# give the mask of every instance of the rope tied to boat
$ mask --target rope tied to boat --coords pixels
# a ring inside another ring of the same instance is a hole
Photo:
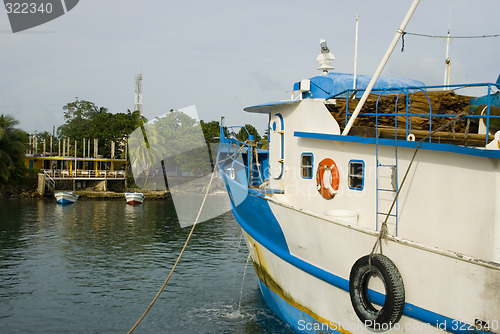
[[[450,126],[454,129],[454,128],[459,122],[463,122],[466,118],[468,122],[470,122],[469,118],[465,117],[470,113],[464,112],[457,115],[452,119],[446,123],[431,132],[418,141],[418,143],[400,185],[397,190],[394,198],[384,220],[382,224],[378,235],[369,257],[369,261],[370,267],[373,255],[374,255],[378,245],[380,249],[380,254],[383,255],[382,244],[382,239],[385,239],[389,233],[388,234],[388,230],[387,223],[393,209],[400,194],[416,156],[420,148],[422,143],[428,139],[434,134]],[[396,146],[397,144],[397,136],[396,138]],[[396,148],[397,151],[397,145]]]
[[[208,185],[201,205],[195,220],[186,240],[169,274],[158,292],[151,302],[150,304],[142,315],[129,331],[126,333],[128,334],[132,333],[134,330],[144,318],[149,311],[152,307],[163,291],[169,280],[173,274],[186,248],[193,233],[200,216],[210,189],[211,185],[215,172],[213,171]],[[214,171],[216,166],[220,161],[214,165]]]
[[[257,168],[258,173],[261,184],[259,187],[260,189],[263,184],[267,183],[263,180],[262,175],[260,168],[261,164],[259,163],[258,154],[257,142],[254,140],[248,140],[244,143],[250,147],[250,162],[248,168],[253,172],[253,168],[251,162],[253,156],[255,156],[255,164]],[[249,185],[252,185],[253,181],[253,173],[250,173],[250,180]]]
[[[236,152],[232,154],[227,154],[225,158],[218,161],[214,164],[213,171],[208,184],[206,188],[206,191],[199,210],[191,229],[185,242],[169,274],[161,287],[158,292],[142,315],[127,333],[128,334],[132,333],[135,329],[145,317],[157,300],[163,291],[174,272],[188,244],[196,226],[206,201],[215,173],[216,169],[219,164],[224,162],[229,159],[233,159],[237,154],[241,153],[243,149],[243,145],[239,145],[239,146]]]

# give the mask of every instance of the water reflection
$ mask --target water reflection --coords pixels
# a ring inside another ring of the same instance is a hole
[[[172,201],[146,201],[140,206],[129,206],[123,201],[90,201],[80,200],[73,206],[58,206],[53,200],[0,201],[0,296],[2,303],[0,322],[3,331],[10,333],[71,332],[122,333],[128,330],[144,310],[158,290],[174,262],[190,230],[180,228]],[[242,281],[247,252],[234,218],[229,213],[198,225],[178,268],[158,302],[140,326],[141,333],[169,332],[174,333],[290,333],[263,304],[258,290],[257,279],[250,265],[244,283]]]

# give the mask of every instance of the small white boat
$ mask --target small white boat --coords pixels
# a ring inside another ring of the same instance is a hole
[[[71,192],[58,192],[54,194],[58,204],[71,204],[76,202],[78,198],[78,195],[75,195]]]
[[[127,204],[134,205],[138,205],[143,203],[144,199],[144,194],[142,193],[134,192],[132,193],[125,193]]]

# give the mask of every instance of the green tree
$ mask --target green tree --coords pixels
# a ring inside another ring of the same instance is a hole
[[[141,128],[138,128],[129,139],[129,149],[131,165],[136,175],[144,174],[150,168],[157,168],[161,162],[168,166],[176,165],[182,172],[188,172],[198,175],[210,172],[210,162],[207,158],[205,137],[200,129],[200,123],[185,113],[177,110],[170,110],[169,112],[150,121]]]
[[[217,121],[203,122],[205,121],[201,120],[200,123],[206,143],[211,143],[216,142],[219,140],[214,139],[219,137],[220,133],[220,123]]]
[[[200,124],[196,120],[185,113],[178,110],[170,110],[170,112],[163,116],[156,119],[152,126],[155,130],[155,133],[162,138],[156,141],[161,143],[165,151],[164,157],[172,157],[179,166],[182,171],[189,172],[196,174],[207,173],[210,171],[207,165],[211,162],[206,160],[206,153],[205,138],[200,129]],[[148,139],[152,136],[148,135]]]
[[[248,134],[252,135],[254,136],[254,140],[258,143],[261,139],[261,137],[255,127],[250,124],[245,124],[244,128],[241,128],[239,132],[237,133],[237,137],[240,141],[244,141],[248,140]],[[246,132],[245,130],[246,127]]]
[[[220,123],[217,121],[204,122],[202,119],[200,123],[206,143],[207,143],[207,147],[212,168],[214,167],[214,155],[216,154],[217,146],[218,138],[220,135]]]
[[[12,117],[7,115],[1,114],[0,117],[0,180],[7,182],[13,176],[21,177],[24,173],[25,168],[24,166],[23,159],[26,148],[26,144],[28,140],[28,136],[26,132],[15,127],[19,122]]]
[[[108,112],[107,108],[103,107],[98,107],[92,102],[83,100],[79,100],[77,96],[75,101],[67,104],[63,107],[65,120],[82,119],[90,119],[94,115]]]
[[[160,166],[165,154],[165,147],[162,143],[163,139],[161,134],[157,133],[156,127],[147,127],[148,129],[147,134],[144,126],[140,126],[129,137],[128,142],[129,152],[128,150],[130,164],[135,175],[135,181],[139,183],[143,188],[147,188],[149,175],[151,170]]]
[[[107,113],[107,109],[103,107],[97,107],[93,102],[77,99],[73,102],[68,103],[63,107],[64,113],[65,124],[61,125],[57,130],[58,138],[70,138],[72,142],[76,141],[81,143],[83,139],[91,139],[95,138],[101,140],[105,137],[97,132],[100,130],[96,130],[92,120],[93,116]],[[78,153],[81,154],[83,145],[78,145],[81,146]],[[101,148],[100,146],[98,151],[102,152]],[[102,143],[99,143],[101,147]]]
[[[263,138],[261,140],[262,145],[261,148],[264,149],[268,149],[269,143],[269,129],[266,129]]]
[[[145,118],[141,115],[139,111],[133,111],[127,110],[127,113],[121,113],[111,114],[106,107],[99,107],[92,102],[77,99],[65,105],[63,108],[65,110],[64,115],[66,122],[58,128],[58,136],[61,138],[65,137],[70,138],[72,144],[75,140],[81,143],[83,139],[99,139],[99,153],[106,157],[111,157],[111,141],[115,142],[115,156],[123,156],[128,135],[145,122]],[[83,144],[77,146],[78,154],[82,153]]]

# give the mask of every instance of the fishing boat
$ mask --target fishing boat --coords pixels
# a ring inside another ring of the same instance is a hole
[[[76,202],[78,198],[78,195],[75,195],[71,192],[58,192],[54,194],[58,204],[64,204],[62,205],[68,204],[72,204]]]
[[[233,214],[243,231],[263,297],[270,308],[297,333],[500,333],[500,126],[499,82],[440,86],[427,86],[419,81],[381,77],[382,64],[372,77],[355,77],[350,74],[332,72],[330,51],[323,40],[319,59],[321,75],[298,81],[293,86],[295,98],[248,107],[244,111],[268,115],[269,149],[262,149],[251,135],[245,142],[236,138],[241,128],[221,125],[217,166],[226,186]],[[476,97],[458,94],[472,88],[485,92]],[[403,32],[410,14],[397,32]]]
[[[143,193],[135,192],[131,192],[129,193],[125,193],[127,204],[132,205],[138,205],[143,203],[144,199],[144,195]]]

